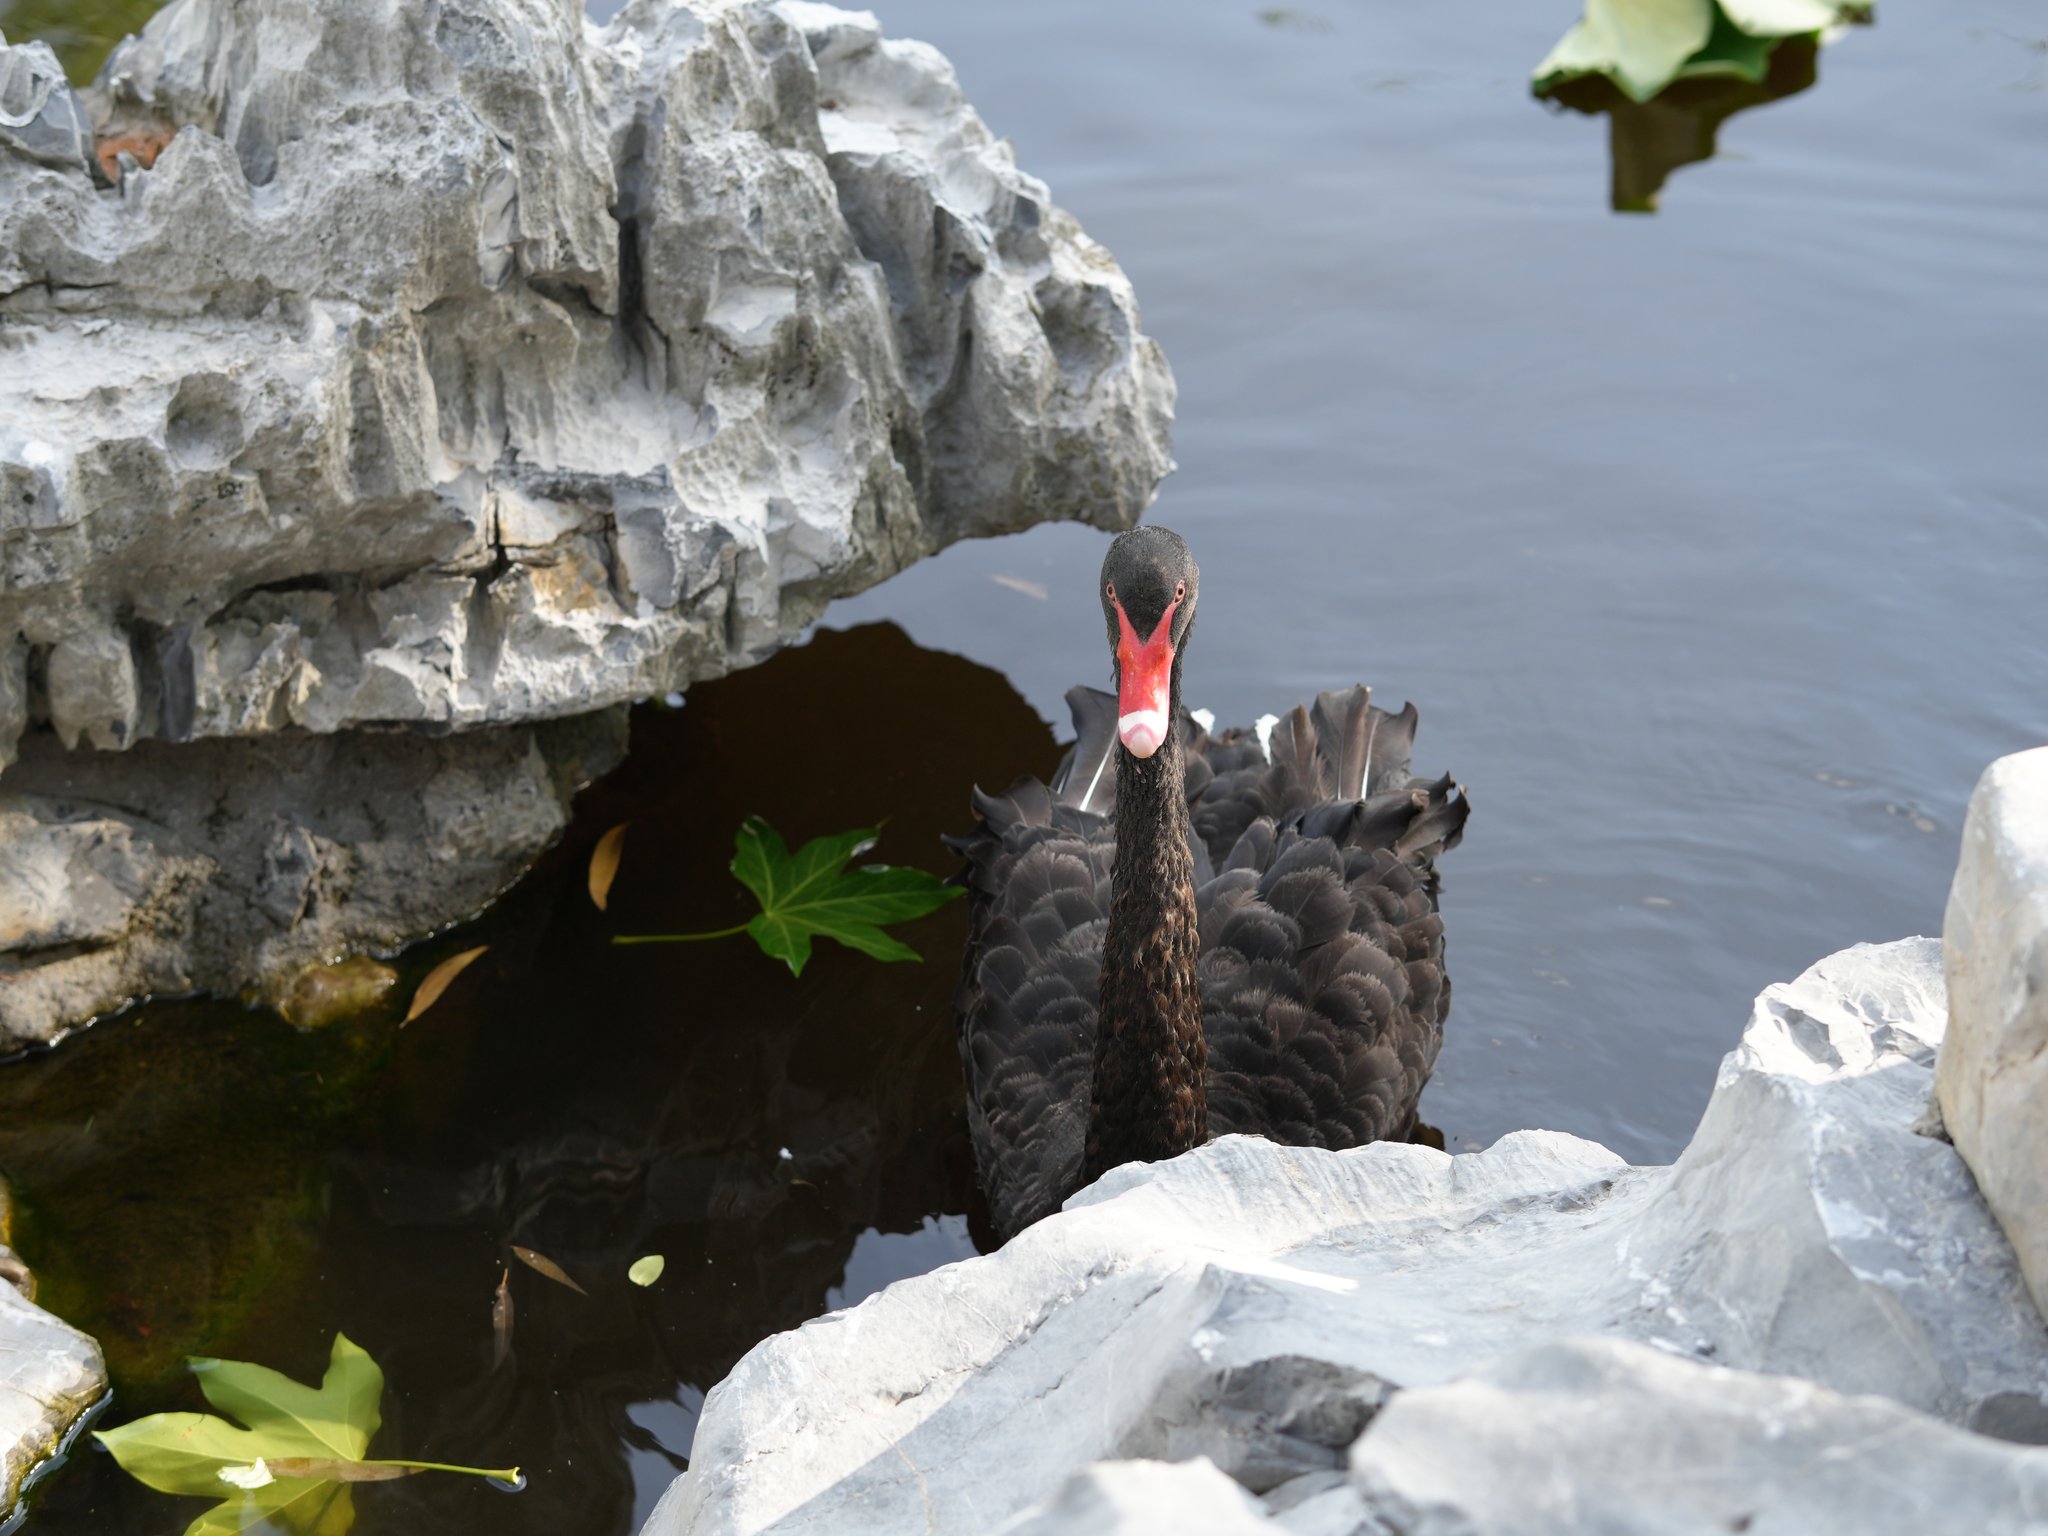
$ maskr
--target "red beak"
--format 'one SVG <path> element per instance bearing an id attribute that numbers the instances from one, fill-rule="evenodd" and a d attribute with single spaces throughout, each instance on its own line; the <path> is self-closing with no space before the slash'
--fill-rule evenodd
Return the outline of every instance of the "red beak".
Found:
<path id="1" fill-rule="evenodd" d="M 1170 695 L 1173 648 L 1170 636 L 1172 620 L 1179 599 L 1170 602 L 1149 639 L 1139 640 L 1119 600 L 1116 604 L 1120 632 L 1117 647 L 1118 677 L 1118 735 L 1123 744 L 1136 758 L 1148 758 L 1156 752 L 1170 727 Z"/>

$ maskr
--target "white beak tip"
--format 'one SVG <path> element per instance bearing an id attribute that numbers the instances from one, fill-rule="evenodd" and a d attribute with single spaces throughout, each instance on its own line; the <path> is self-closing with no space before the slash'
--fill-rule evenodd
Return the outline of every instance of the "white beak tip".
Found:
<path id="1" fill-rule="evenodd" d="M 1135 756 L 1142 759 L 1151 757 L 1163 742 L 1166 734 L 1166 717 L 1163 711 L 1146 709 L 1121 715 L 1118 722 L 1118 735 L 1124 746 Z"/>

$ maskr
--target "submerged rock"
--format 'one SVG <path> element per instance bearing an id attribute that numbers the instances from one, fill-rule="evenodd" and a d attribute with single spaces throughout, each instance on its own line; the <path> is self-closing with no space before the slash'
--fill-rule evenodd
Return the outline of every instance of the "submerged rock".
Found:
<path id="1" fill-rule="evenodd" d="M 1806 1391 L 1880 1395 L 1901 1408 L 2010 1439 L 2048 1441 L 2048 1330 L 2029 1304 L 2016 1259 L 1952 1147 L 1916 1133 L 1946 1015 L 1939 945 L 1924 939 L 1846 950 L 1761 996 L 1690 1146 L 1671 1168 L 1632 1167 L 1598 1145 L 1555 1132 L 1523 1131 L 1469 1157 L 1387 1143 L 1336 1154 L 1232 1136 L 1164 1164 L 1119 1168 L 993 1255 L 900 1283 L 856 1307 L 763 1342 L 708 1398 L 687 1474 L 671 1488 L 646 1533 L 986 1530 L 1041 1503 L 1082 1467 L 1102 1459 L 1207 1457 L 1249 1492 L 1288 1502 L 1288 1528 L 1340 1530 L 1349 1494 L 1336 1486 L 1409 1394 L 1468 1377 L 1491 1362 L 1579 1335 L 1636 1343 L 1675 1359 L 1807 1379 Z M 1603 1358 L 1660 1394 L 1639 1367 L 1657 1356 L 1625 1350 Z M 2038 1456 L 1985 1442 L 1990 1458 Z"/>
<path id="2" fill-rule="evenodd" d="M 1944 949 L 1950 1012 L 1935 1079 L 1944 1126 L 2016 1250 L 2038 1308 L 2048 1318 L 2048 746 L 2000 759 L 1988 768 L 1970 800 L 1959 864 L 1945 914 Z"/>
<path id="3" fill-rule="evenodd" d="M 882 37 L 872 17 L 792 0 L 636 0 L 599 29 L 573 0 L 374 0 L 337 8 L 289 0 L 175 0 L 112 56 L 87 98 L 103 145 L 164 143 L 147 170 L 130 154 L 111 188 L 76 138 L 40 49 L 0 49 L 0 99 L 13 126 L 0 139 L 0 768 L 41 738 L 113 755 L 140 743 L 519 727 L 665 693 L 763 657 L 825 608 L 954 540 L 1064 518 L 1128 527 L 1167 470 L 1173 383 L 1122 273 L 980 122 L 939 53 Z M 45 1035 L 118 995 L 215 979 L 215 959 L 97 936 L 90 982 L 44 978 L 0 1015 L 0 1043 Z M 76 798 L 167 826 L 195 768 L 180 750 L 116 803 L 92 753 L 71 770 Z M 422 861 L 411 935 L 470 910 Z M 344 916 L 304 956 L 365 947 Z M 203 878 L 229 908 L 256 899 L 225 870 Z M 0 965 L 62 970 L 76 957 L 41 949 Z M 157 838 L 167 868 L 209 850 Z M 501 862 L 515 869 L 531 850 L 508 837 Z"/>

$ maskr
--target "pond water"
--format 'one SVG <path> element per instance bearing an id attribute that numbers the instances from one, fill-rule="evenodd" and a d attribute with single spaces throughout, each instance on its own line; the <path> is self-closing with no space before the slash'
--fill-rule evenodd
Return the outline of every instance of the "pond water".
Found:
<path id="1" fill-rule="evenodd" d="M 890 2 L 884 24 L 946 50 L 983 114 L 1128 271 L 1181 382 L 1176 475 L 1151 516 L 1187 535 L 1204 569 L 1203 621 L 1187 662 L 1190 698 L 1237 722 L 1355 679 L 1422 710 L 1417 767 L 1458 773 L 1476 808 L 1444 895 L 1457 1000 L 1424 1114 L 1460 1149 L 1530 1124 L 1593 1136 L 1634 1160 L 1668 1160 L 1684 1143 L 1757 989 L 1848 943 L 1937 931 L 1968 790 L 1991 757 L 2048 739 L 2048 284 L 2048 23 L 2031 0 L 1892 8 L 1822 53 L 1813 87 L 1722 123 L 1717 158 L 1671 174 L 1654 215 L 1612 213 L 1609 124 L 1532 103 L 1525 81 L 1574 8 L 1397 0 L 1266 11 L 1247 5 Z M 957 906 L 907 930 L 930 963 L 884 968 L 825 945 L 800 982 L 740 944 L 615 951 L 611 932 L 721 927 L 745 913 L 724 866 L 739 818 L 759 811 L 795 838 L 889 818 L 882 855 L 940 870 L 968 788 L 1051 766 L 1064 688 L 1107 673 L 1092 589 L 1103 537 L 1066 526 L 953 550 L 833 612 L 812 643 L 638 718 L 627 766 L 583 798 L 571 836 L 496 913 L 407 957 L 407 984 L 460 947 L 493 949 L 409 1030 L 382 1016 L 315 1037 L 219 1003 L 144 1008 L 0 1072 L 0 1161 L 25 1201 L 21 1242 L 54 1309 L 102 1337 L 118 1375 L 115 1416 L 199 1404 L 175 1362 L 199 1350 L 314 1374 L 337 1327 L 371 1350 L 391 1378 L 382 1454 L 526 1467 L 524 1494 L 429 1477 L 360 1491 L 358 1532 L 628 1533 L 684 1459 L 701 1394 L 759 1337 L 971 1250 L 971 1185 L 948 1010 L 962 926 Z M 173 1536 L 198 1508 L 144 1492 L 84 1450 L 39 1489 L 28 1530 Z M 588 1300 L 518 1271 L 512 1357 L 493 1371 L 490 1302 L 513 1242 L 550 1254 L 590 1289 Z M 610 916 L 583 895 L 583 866 L 599 834 L 632 820 Z M 638 1292 L 623 1270 L 643 1252 L 667 1255 L 664 1280 Z"/>

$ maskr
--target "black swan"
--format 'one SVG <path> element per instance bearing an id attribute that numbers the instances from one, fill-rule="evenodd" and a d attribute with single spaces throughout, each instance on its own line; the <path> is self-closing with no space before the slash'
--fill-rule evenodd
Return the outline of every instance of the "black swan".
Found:
<path id="1" fill-rule="evenodd" d="M 1453 779 L 1421 780 L 1407 771 L 1417 712 L 1375 709 L 1364 686 L 1324 693 L 1286 718 L 1216 735 L 1182 710 L 1182 663 L 1195 616 L 1200 576 L 1183 540 L 1153 525 L 1118 536 L 1104 560 L 1101 591 L 1118 694 L 1077 687 L 1067 694 L 1078 738 L 1049 785 L 1025 777 L 999 797 L 974 791 L 977 829 L 949 843 L 966 858 L 970 932 L 958 1002 L 971 1138 L 995 1230 L 1005 1241 L 1112 1166 L 1168 1157 L 1233 1131 L 1293 1144 L 1341 1148 L 1410 1135 L 1450 1002 L 1434 860 L 1460 840 L 1469 804 Z"/>

